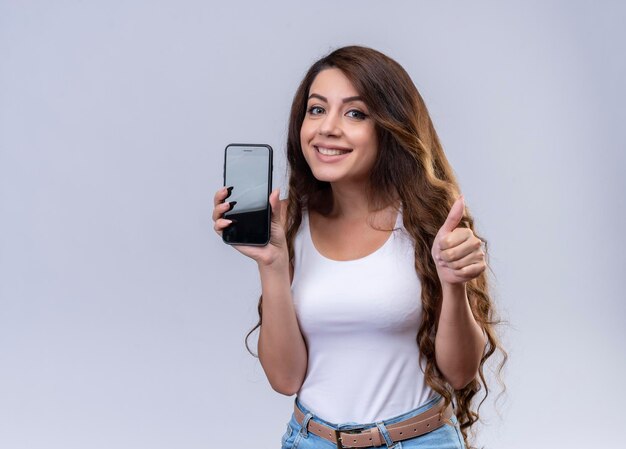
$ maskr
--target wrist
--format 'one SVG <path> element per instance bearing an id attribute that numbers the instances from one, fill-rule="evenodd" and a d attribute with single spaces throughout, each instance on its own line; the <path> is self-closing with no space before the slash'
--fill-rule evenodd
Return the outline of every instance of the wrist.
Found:
<path id="1" fill-rule="evenodd" d="M 288 254 L 281 255 L 269 259 L 261 260 L 257 260 L 257 264 L 258 268 L 261 273 L 268 272 L 280 272 L 288 269 L 289 264 L 288 259 Z"/>
<path id="2" fill-rule="evenodd" d="M 467 282 L 457 283 L 453 283 L 441 282 L 442 292 L 445 298 L 447 296 L 452 296 L 465 295 L 467 291 L 466 286 Z"/>

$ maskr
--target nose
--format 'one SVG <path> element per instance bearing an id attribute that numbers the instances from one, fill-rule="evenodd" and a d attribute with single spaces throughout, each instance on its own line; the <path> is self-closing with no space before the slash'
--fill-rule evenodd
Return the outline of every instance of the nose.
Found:
<path id="1" fill-rule="evenodd" d="M 340 118 L 333 112 L 328 112 L 324 117 L 320 124 L 318 131 L 320 135 L 327 136 L 337 136 L 341 134 Z"/>

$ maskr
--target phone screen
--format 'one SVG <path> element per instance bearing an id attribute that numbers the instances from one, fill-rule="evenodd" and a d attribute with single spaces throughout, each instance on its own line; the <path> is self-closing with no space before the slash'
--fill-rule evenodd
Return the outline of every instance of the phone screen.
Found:
<path id="1" fill-rule="evenodd" d="M 223 215 L 224 217 L 233 221 L 222 233 L 224 242 L 231 244 L 265 245 L 269 242 L 270 230 L 270 216 L 269 195 L 271 191 L 272 148 L 268 145 L 238 144 L 227 145 L 225 152 L 224 185 L 234 187 L 226 201 L 235 203 L 232 209 Z"/>

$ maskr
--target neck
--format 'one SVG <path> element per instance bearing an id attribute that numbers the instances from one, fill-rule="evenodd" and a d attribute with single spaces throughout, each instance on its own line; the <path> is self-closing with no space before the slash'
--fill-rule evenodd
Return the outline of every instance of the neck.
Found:
<path id="1" fill-rule="evenodd" d="M 359 219 L 370 215 L 381 210 L 379 206 L 368 197 L 368 193 L 370 190 L 369 184 L 364 183 L 331 183 L 331 188 L 333 200 L 333 206 L 330 215 L 336 217 L 351 219 Z M 388 204 L 381 209 L 384 209 L 394 204 Z M 397 202 L 397 195 L 394 195 Z"/>
<path id="2" fill-rule="evenodd" d="M 361 184 L 332 183 L 331 186 L 333 201 L 333 207 L 331 213 L 332 216 L 346 218 L 357 218 L 367 216 L 371 211 L 370 201 L 367 195 L 368 189 L 367 185 Z"/>

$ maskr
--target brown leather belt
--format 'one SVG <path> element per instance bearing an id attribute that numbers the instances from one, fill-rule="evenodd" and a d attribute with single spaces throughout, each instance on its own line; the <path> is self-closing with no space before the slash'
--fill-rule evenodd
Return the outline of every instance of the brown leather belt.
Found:
<path id="1" fill-rule="evenodd" d="M 454 412 L 450 403 L 443 411 L 443 397 L 436 405 L 420 414 L 402 421 L 385 426 L 393 443 L 422 435 L 432 431 L 447 423 L 452 425 L 450 418 Z M 310 419 L 308 423 L 308 431 L 337 445 L 337 449 L 346 448 L 360 448 L 378 446 L 386 444 L 383 436 L 376 425 L 368 429 L 340 430 L 322 424 Z M 294 414 L 298 423 L 302 425 L 305 416 L 294 402 Z"/>

